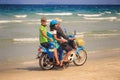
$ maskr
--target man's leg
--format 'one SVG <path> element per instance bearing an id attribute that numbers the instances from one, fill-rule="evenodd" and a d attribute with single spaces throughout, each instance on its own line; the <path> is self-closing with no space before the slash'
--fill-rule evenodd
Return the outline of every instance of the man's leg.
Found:
<path id="1" fill-rule="evenodd" d="M 67 42 L 63 48 L 67 53 L 66 54 L 64 58 L 64 61 L 67 62 L 68 61 L 68 57 L 69 57 L 73 48 L 72 48 Z"/>
<path id="2" fill-rule="evenodd" d="M 70 50 L 69 52 L 67 52 L 64 58 L 64 62 L 68 62 L 68 57 L 70 56 L 71 52 Z"/>

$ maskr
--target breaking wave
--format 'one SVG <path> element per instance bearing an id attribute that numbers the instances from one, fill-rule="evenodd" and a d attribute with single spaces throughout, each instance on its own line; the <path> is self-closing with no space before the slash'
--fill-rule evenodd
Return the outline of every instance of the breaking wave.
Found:
<path id="1" fill-rule="evenodd" d="M 99 17 L 103 15 L 101 14 L 77 14 L 78 16 L 89 17 Z"/>
<path id="2" fill-rule="evenodd" d="M 67 16 L 72 15 L 72 13 L 35 13 L 38 15 L 54 15 Z"/>
<path id="3" fill-rule="evenodd" d="M 14 23 L 12 22 L 20 23 L 24 21 L 21 20 L 0 20 L 0 23 Z"/>
<path id="4" fill-rule="evenodd" d="M 26 18 L 28 16 L 26 15 L 13 15 L 17 18 Z"/>
<path id="5" fill-rule="evenodd" d="M 34 42 L 39 41 L 39 38 L 14 38 L 13 41 L 16 42 Z"/>
<path id="6" fill-rule="evenodd" d="M 111 14 L 113 12 L 107 11 L 103 12 L 106 14 Z"/>
<path id="7" fill-rule="evenodd" d="M 120 15 L 120 13 L 115 13 L 119 15 Z"/>
<path id="8" fill-rule="evenodd" d="M 93 18 L 87 17 L 83 17 L 84 19 L 89 20 L 106 20 L 113 21 L 117 19 L 117 17 L 105 17 Z"/>
<path id="9" fill-rule="evenodd" d="M 18 23 L 27 22 L 29 24 L 40 24 L 40 19 L 30 20 L 19 20 L 15 19 L 17 20 L 0 20 L 0 24 L 5 23 Z M 47 19 L 47 22 L 49 22 L 54 19 Z M 61 20 L 62 20 L 62 19 L 61 18 Z"/>

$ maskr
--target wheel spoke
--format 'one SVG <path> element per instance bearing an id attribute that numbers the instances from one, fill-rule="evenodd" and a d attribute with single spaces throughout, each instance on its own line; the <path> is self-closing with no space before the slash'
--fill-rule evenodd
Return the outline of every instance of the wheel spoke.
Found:
<path id="1" fill-rule="evenodd" d="M 44 54 L 40 60 L 39 61 L 40 67 L 43 69 L 48 70 L 53 68 L 53 64 L 51 64 L 50 59 L 47 54 Z"/>
<path id="2" fill-rule="evenodd" d="M 73 61 L 75 65 L 79 66 L 84 64 L 85 63 L 87 58 L 87 54 L 86 51 L 83 50 L 79 52 L 80 53 L 76 55 L 76 59 Z"/>

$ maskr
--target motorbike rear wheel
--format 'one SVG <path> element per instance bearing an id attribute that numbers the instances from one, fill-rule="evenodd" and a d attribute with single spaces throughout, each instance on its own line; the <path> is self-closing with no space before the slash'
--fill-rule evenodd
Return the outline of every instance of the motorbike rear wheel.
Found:
<path id="1" fill-rule="evenodd" d="M 81 50 L 80 52 L 79 50 L 79 54 L 76 54 L 76 59 L 73 60 L 73 63 L 77 66 L 81 66 L 86 62 L 87 58 L 87 52 L 85 50 Z"/>
<path id="2" fill-rule="evenodd" d="M 54 67 L 53 63 L 47 54 L 43 53 L 42 54 L 39 60 L 39 65 L 42 69 L 47 70 L 49 70 L 53 68 Z"/>

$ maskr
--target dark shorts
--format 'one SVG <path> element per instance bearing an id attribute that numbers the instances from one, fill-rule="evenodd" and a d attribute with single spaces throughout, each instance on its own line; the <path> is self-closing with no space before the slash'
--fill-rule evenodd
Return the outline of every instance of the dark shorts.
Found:
<path id="1" fill-rule="evenodd" d="M 70 44 L 66 42 L 61 44 L 62 49 L 66 51 L 67 52 L 71 51 L 72 49 L 73 48 L 69 45 Z"/>
<path id="2" fill-rule="evenodd" d="M 40 43 L 41 45 L 42 46 L 48 49 L 49 47 L 49 43 L 47 42 L 43 42 L 45 43 Z"/>
<path id="3" fill-rule="evenodd" d="M 75 49 L 76 43 L 73 41 L 68 41 L 68 44 L 74 49 Z"/>

